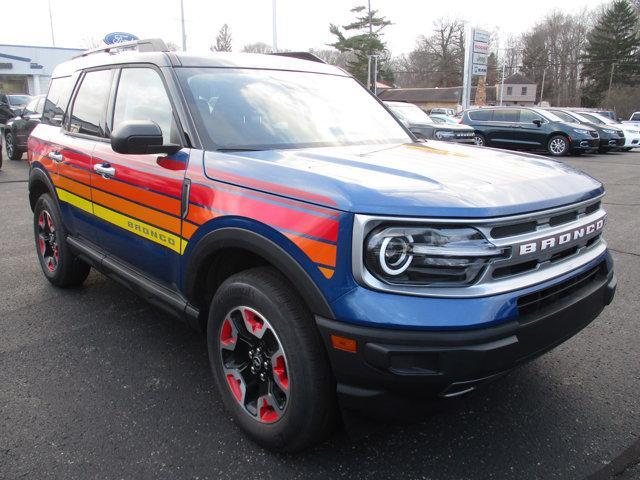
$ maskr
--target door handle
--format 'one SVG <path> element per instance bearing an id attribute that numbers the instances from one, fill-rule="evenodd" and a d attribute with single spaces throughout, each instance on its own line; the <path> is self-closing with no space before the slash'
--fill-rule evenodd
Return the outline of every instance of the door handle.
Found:
<path id="1" fill-rule="evenodd" d="M 111 165 L 107 163 L 102 163 L 104 164 L 95 164 L 94 167 L 94 171 L 98 174 L 102 176 L 103 178 L 108 179 L 115 176 L 116 171 L 114 167 L 111 167 Z"/>
<path id="2" fill-rule="evenodd" d="M 63 155 L 57 151 L 55 152 L 52 151 L 47 154 L 47 157 L 53 161 L 57 163 L 61 163 L 63 160 Z"/>

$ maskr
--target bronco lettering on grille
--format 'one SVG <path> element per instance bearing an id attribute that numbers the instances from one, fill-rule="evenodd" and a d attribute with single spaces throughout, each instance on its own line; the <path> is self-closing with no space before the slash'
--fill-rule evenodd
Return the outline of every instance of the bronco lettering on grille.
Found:
<path id="1" fill-rule="evenodd" d="M 605 217 L 588 224 L 550 236 L 535 240 L 536 241 L 527 242 L 514 245 L 514 257 L 529 255 L 545 251 L 549 251 L 561 247 L 568 247 L 578 243 L 582 240 L 587 240 L 600 233 L 604 226 Z"/>

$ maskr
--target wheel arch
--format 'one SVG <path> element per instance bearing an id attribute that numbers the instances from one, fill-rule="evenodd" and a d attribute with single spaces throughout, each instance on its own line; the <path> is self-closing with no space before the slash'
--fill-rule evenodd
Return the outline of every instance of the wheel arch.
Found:
<path id="1" fill-rule="evenodd" d="M 31 167 L 28 185 L 30 207 L 32 211 L 34 211 L 37 200 L 43 193 L 47 193 L 51 194 L 55 201 L 58 202 L 57 194 L 54 186 L 49 176 L 45 171 L 43 166 L 37 162 L 34 162 Z"/>
<path id="2" fill-rule="evenodd" d="M 274 241 L 257 232 L 238 226 L 224 226 L 204 234 L 197 242 L 189 254 L 184 270 L 184 292 L 188 300 L 200 309 L 202 319 L 210 301 L 220 283 L 230 275 L 254 266 L 269 265 L 281 272 L 290 282 L 312 313 L 335 319 L 333 312 L 321 290 L 301 264 L 288 252 Z M 223 262 L 225 267 L 221 267 L 221 278 L 216 278 L 217 272 L 213 267 L 219 266 Z"/>

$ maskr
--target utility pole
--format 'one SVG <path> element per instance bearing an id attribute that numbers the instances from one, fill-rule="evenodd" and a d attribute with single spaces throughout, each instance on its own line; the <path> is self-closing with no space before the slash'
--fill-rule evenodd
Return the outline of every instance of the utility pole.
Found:
<path id="1" fill-rule="evenodd" d="M 504 105 L 503 104 L 504 85 L 505 73 L 505 69 L 506 63 L 503 58 L 502 74 L 500 92 L 500 106 Z"/>
<path id="2" fill-rule="evenodd" d="M 184 0 L 180 0 L 181 16 L 182 41 L 182 47 L 183 51 L 186 51 L 187 47 L 186 40 L 185 25 L 184 12 Z"/>
<path id="3" fill-rule="evenodd" d="M 51 0 L 49 0 L 48 3 L 49 10 L 50 26 L 51 36 L 52 42 L 52 46 L 55 47 L 56 46 L 55 41 L 55 40 L 52 17 Z"/>
<path id="4" fill-rule="evenodd" d="M 276 4 L 277 0 L 272 0 L 272 49 L 274 53 L 278 52 L 277 41 L 277 9 Z"/>
<path id="5" fill-rule="evenodd" d="M 368 58 L 368 65 L 367 88 L 372 91 L 372 85 L 371 81 L 372 75 L 371 76 L 372 60 L 372 53 L 373 52 L 369 51 Z M 370 41 L 373 36 L 372 21 L 371 0 L 368 0 L 368 9 L 369 29 Z M 376 67 L 377 69 L 377 62 Z"/>
<path id="6" fill-rule="evenodd" d="M 616 65 L 615 61 L 613 64 L 612 62 L 611 69 L 609 83 L 608 88 L 606 100 L 607 100 L 607 104 L 606 107 L 609 107 L 609 102 L 612 85 L 613 78 L 614 74 L 614 70 Z"/>
<path id="7" fill-rule="evenodd" d="M 546 68 L 544 68 L 543 71 L 542 83 L 541 87 L 540 98 L 540 105 L 542 104 L 543 100 L 544 89 L 545 83 L 546 72 Z"/>

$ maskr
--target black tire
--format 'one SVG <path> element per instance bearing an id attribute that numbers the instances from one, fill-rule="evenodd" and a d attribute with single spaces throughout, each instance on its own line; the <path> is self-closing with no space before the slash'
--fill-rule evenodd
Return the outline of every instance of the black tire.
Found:
<path id="1" fill-rule="evenodd" d="M 481 134 L 477 133 L 476 133 L 474 137 L 474 141 L 476 146 L 487 146 L 487 144 L 485 136 Z"/>
<path id="2" fill-rule="evenodd" d="M 334 382 L 325 350 L 311 314 L 290 283 L 276 270 L 270 267 L 260 267 L 241 272 L 230 277 L 219 287 L 212 301 L 208 317 L 207 340 L 210 363 L 218 389 L 227 409 L 242 428 L 255 442 L 270 450 L 281 452 L 296 452 L 316 444 L 326 438 L 336 424 L 337 414 L 337 405 Z M 222 346 L 229 319 L 236 326 L 240 323 L 240 328 L 235 335 L 233 355 L 243 347 L 248 351 L 246 365 L 253 365 L 256 350 L 242 339 L 247 338 L 247 330 L 242 330 L 245 309 L 239 307 L 247 307 L 260 314 L 270 330 L 275 333 L 278 344 L 286 356 L 287 394 L 283 409 L 278 411 L 278 418 L 272 423 L 265 423 L 260 419 L 262 412 L 251 413 L 247 404 L 252 397 L 259 397 L 258 389 L 263 388 L 273 391 L 273 383 L 264 386 L 247 367 L 235 369 L 234 373 L 242 374 L 233 394 L 233 375 L 230 380 L 228 367 L 241 364 L 234 359 L 223 366 L 223 354 L 227 353 Z M 275 367 L 266 375 L 268 383 L 276 380 Z M 240 320 L 231 317 L 241 311 Z"/>
<path id="3" fill-rule="evenodd" d="M 620 150 L 627 152 L 631 151 L 633 147 L 625 147 Z"/>
<path id="4" fill-rule="evenodd" d="M 24 152 L 18 148 L 15 144 L 15 138 L 10 130 L 5 134 L 5 146 L 7 153 L 8 157 L 12 160 L 21 160 L 22 156 Z"/>
<path id="5" fill-rule="evenodd" d="M 565 136 L 561 135 L 554 135 L 548 140 L 547 145 L 547 151 L 549 155 L 558 157 L 566 155 L 570 149 L 570 145 L 569 141 Z"/>
<path id="6" fill-rule="evenodd" d="M 38 198 L 34 210 L 34 231 L 36 250 L 41 267 L 45 276 L 49 282 L 58 287 L 70 287 L 82 284 L 90 272 L 90 267 L 72 253 L 66 241 L 66 231 L 62 222 L 60 213 L 55 203 L 49 194 L 45 193 Z M 47 216 L 52 221 L 53 229 L 47 225 Z M 53 240 L 50 234 L 53 230 Z M 45 243 L 44 248 L 41 242 Z"/>

